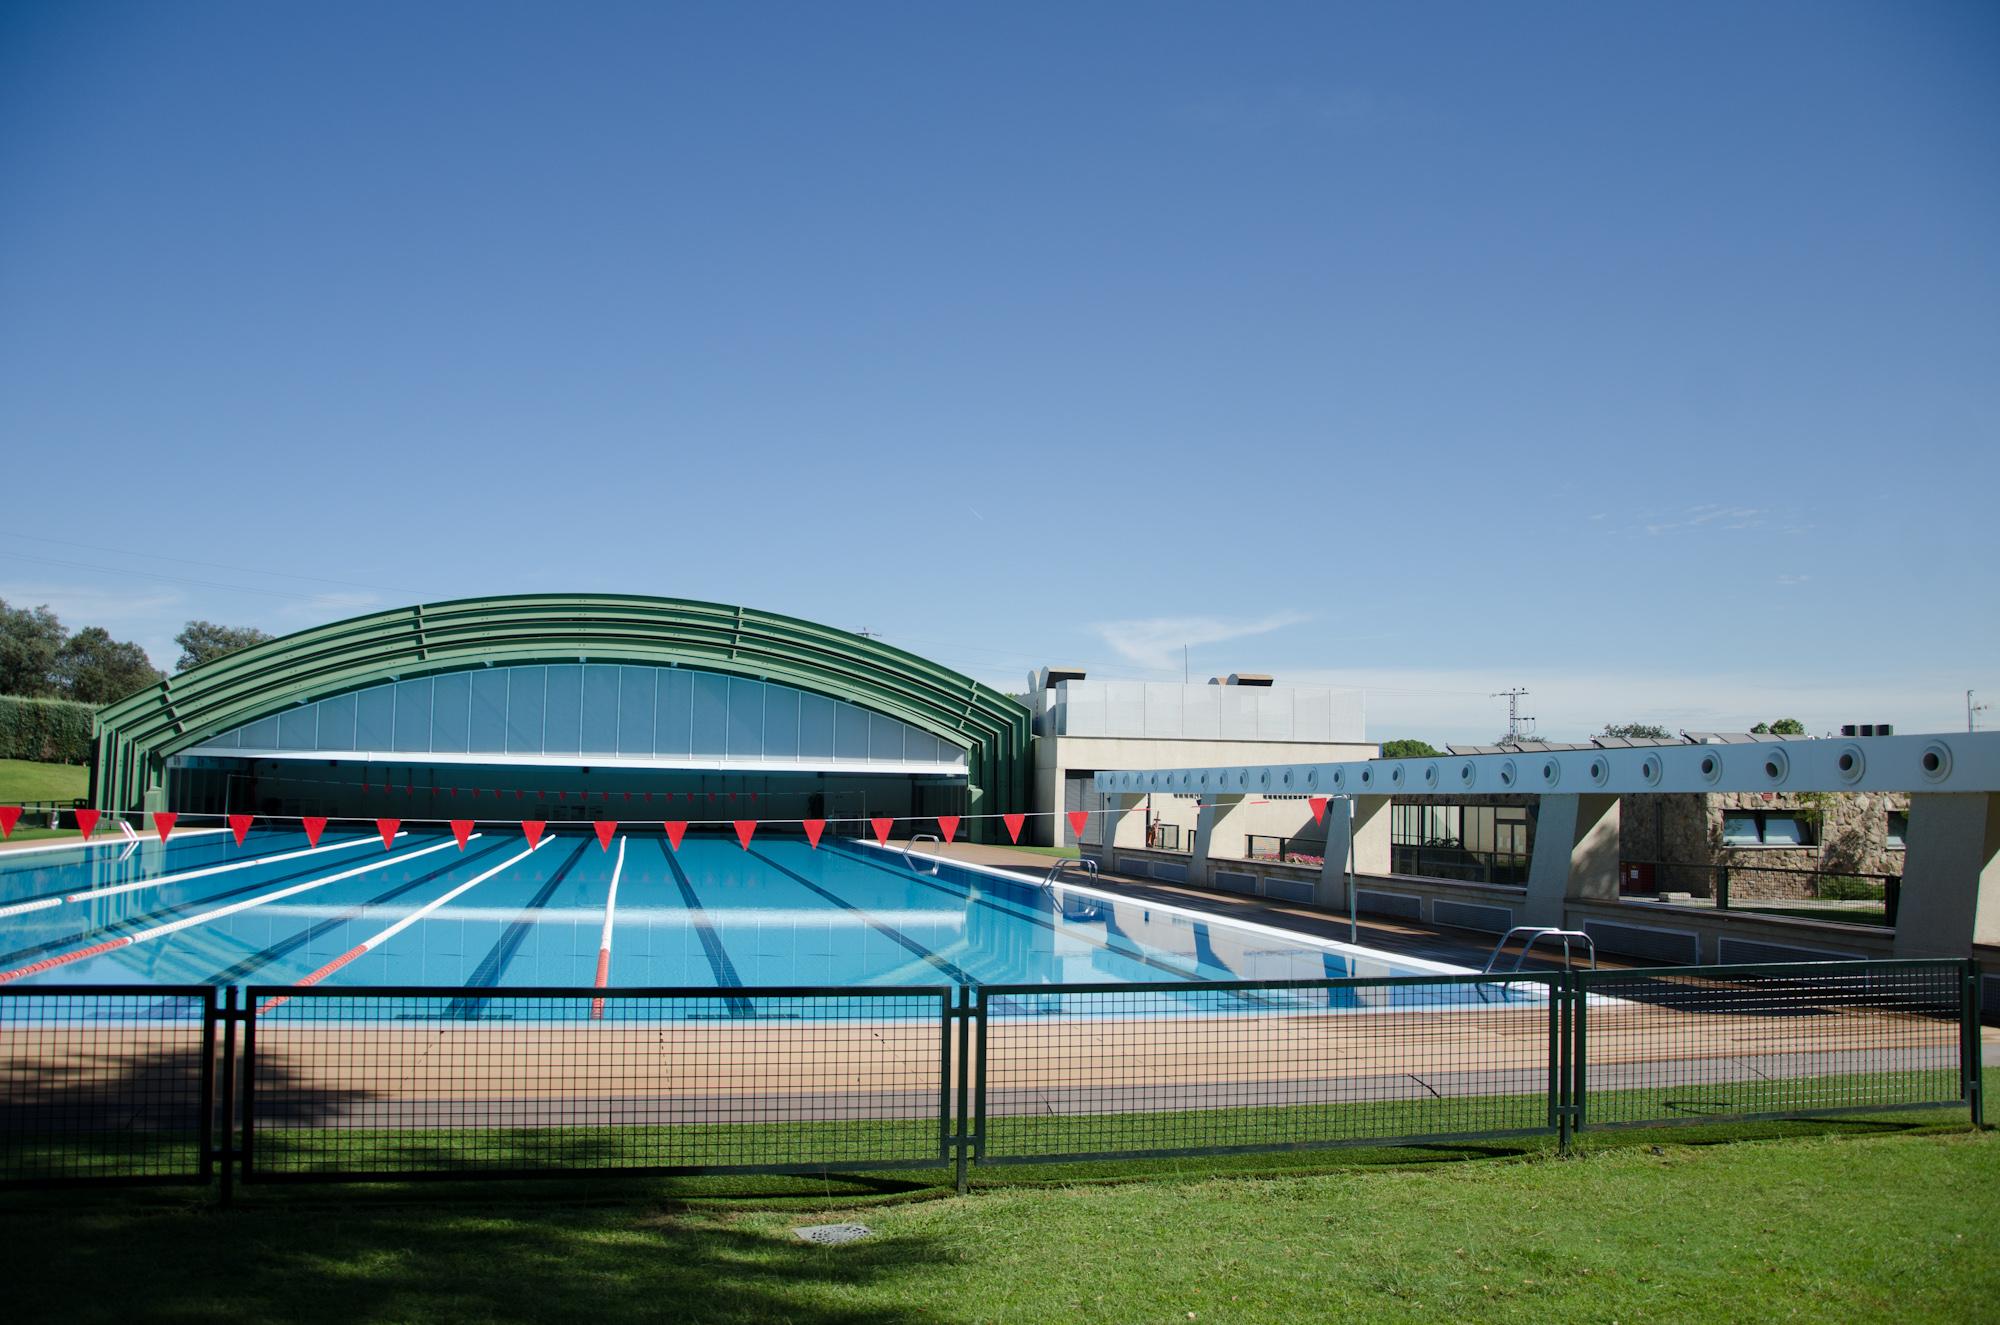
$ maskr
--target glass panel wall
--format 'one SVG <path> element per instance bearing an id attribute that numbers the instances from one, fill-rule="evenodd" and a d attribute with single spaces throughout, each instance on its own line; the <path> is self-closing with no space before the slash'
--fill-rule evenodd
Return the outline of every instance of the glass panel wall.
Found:
<path id="1" fill-rule="evenodd" d="M 965 766 L 963 748 L 880 713 L 773 683 L 689 669 L 587 664 L 496 667 L 400 681 L 301 706 L 219 735 L 190 752 L 259 751 L 551 756 L 576 758 L 711 759 Z"/>

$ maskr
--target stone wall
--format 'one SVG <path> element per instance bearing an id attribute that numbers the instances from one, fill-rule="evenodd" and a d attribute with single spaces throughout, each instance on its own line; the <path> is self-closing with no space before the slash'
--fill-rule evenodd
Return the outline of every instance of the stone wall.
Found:
<path id="1" fill-rule="evenodd" d="M 1620 858 L 1626 862 L 1655 862 L 1654 889 L 1712 897 L 1718 867 L 1728 868 L 1732 898 L 1802 898 L 1814 895 L 1812 875 L 1787 871 L 1901 875 L 1903 851 L 1886 847 L 1887 813 L 1908 810 L 1909 796 L 1901 793 L 1851 793 L 1819 797 L 1748 792 L 1740 793 L 1626 795 L 1620 805 Z M 1744 810 L 1793 811 L 1810 818 L 1819 815 L 1817 844 L 1803 847 L 1724 847 L 1722 840 L 1723 819 L 1729 811 Z M 1441 795 L 1397 796 L 1397 803 L 1451 805 L 1537 805 L 1534 795 L 1459 796 Z"/>
<path id="2" fill-rule="evenodd" d="M 1620 855 L 1623 860 L 1684 864 L 1687 868 L 1655 868 L 1655 886 L 1660 890 L 1712 896 L 1717 867 L 1728 868 L 1732 898 L 1800 898 L 1813 896 L 1814 882 L 1809 872 L 1901 875 L 1903 851 L 1886 846 L 1887 817 L 1890 811 L 1908 812 L 1909 796 L 1901 793 L 1848 793 L 1820 797 L 1748 792 L 1741 793 L 1636 795 L 1622 798 Z M 1817 843 L 1803 847 L 1724 846 L 1722 836 L 1724 816 L 1737 810 L 1790 811 L 1817 823 Z"/>

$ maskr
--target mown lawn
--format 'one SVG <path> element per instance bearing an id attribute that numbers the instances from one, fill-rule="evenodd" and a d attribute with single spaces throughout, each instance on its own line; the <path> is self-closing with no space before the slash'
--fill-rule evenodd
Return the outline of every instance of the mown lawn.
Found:
<path id="1" fill-rule="evenodd" d="M 88 769 L 79 765 L 49 764 L 23 760 L 0 759 L 0 805 L 18 805 L 34 801 L 66 801 L 85 796 L 88 791 Z M 42 825 L 46 822 L 39 813 L 32 822 L 25 814 L 8 841 L 15 842 L 78 836 L 73 827 L 51 831 Z"/>
<path id="2" fill-rule="evenodd" d="M 1265 1172 L 1195 1160 L 1100 1170 L 1095 1181 L 1060 1184 L 1023 1170 L 957 1199 L 925 1179 L 758 1179 L 245 1190 L 234 1207 L 166 1193 L 21 1194 L 0 1203 L 11 1313 L 23 1319 L 470 1320 L 745 1322 L 1259 1322 L 1320 1319 L 1605 1321 L 1990 1320 L 2000 1299 L 2000 1138 L 1955 1126 L 1842 1123 L 1772 1139 L 1694 1145 L 1686 1132 L 1603 1138 L 1568 1160 L 1539 1148 L 1280 1158 Z M 875 1236 L 841 1248 L 803 1245 L 789 1231 L 803 1223 L 865 1221 Z"/>

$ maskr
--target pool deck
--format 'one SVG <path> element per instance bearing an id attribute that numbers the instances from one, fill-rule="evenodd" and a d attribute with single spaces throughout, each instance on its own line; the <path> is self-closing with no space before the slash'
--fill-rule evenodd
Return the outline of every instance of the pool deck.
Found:
<path id="1" fill-rule="evenodd" d="M 1347 916 L 1318 907 L 1170 884 L 1106 871 L 1096 883 L 1106 891 L 1207 913 L 1222 919 L 1265 925 L 1344 943 L 1350 940 Z M 1358 944 L 1384 952 L 1480 970 L 1491 955 L 1497 936 L 1476 931 L 1413 925 L 1385 918 L 1364 916 L 1358 919 Z M 1042 877 L 1057 858 L 1002 846 L 960 842 L 941 848 L 949 859 Z M 1523 970 L 1560 970 L 1561 960 L 1537 949 L 1523 964 Z M 1621 969 L 1651 965 L 1643 960 L 1603 956 L 1598 963 L 1602 968 Z M 921 850 L 936 853 L 939 845 L 926 842 Z M 890 847 L 905 845 L 892 840 Z"/>

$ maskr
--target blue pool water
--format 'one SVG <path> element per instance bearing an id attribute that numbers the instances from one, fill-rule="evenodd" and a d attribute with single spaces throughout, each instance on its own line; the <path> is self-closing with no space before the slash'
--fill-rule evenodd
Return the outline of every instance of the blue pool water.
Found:
<path id="1" fill-rule="evenodd" d="M 1040 886 L 1032 879 L 944 863 L 935 875 L 912 872 L 899 853 L 829 840 L 816 851 L 799 838 L 756 839 L 746 851 L 732 839 L 689 836 L 676 854 L 659 834 L 622 834 L 604 851 L 593 836 L 555 832 L 531 855 L 518 831 L 490 830 L 460 850 L 449 834 L 407 832 L 386 852 L 378 836 L 329 831 L 315 850 L 298 831 L 253 831 L 240 847 L 224 832 L 0 857 L 0 972 L 35 988 L 94 983 L 483 987 L 592 986 L 603 976 L 611 987 L 910 986 L 1297 979 L 1430 974 L 1439 969 L 1138 902 Z"/>

